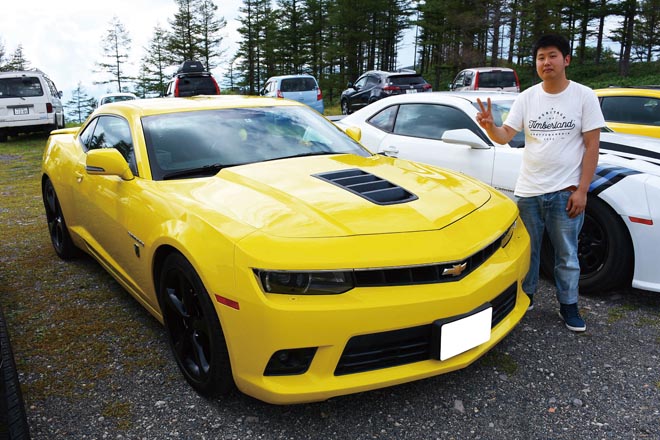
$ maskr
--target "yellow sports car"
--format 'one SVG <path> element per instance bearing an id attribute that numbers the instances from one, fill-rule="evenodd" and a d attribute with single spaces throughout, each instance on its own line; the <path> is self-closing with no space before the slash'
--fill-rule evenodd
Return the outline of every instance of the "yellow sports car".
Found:
<path id="1" fill-rule="evenodd" d="M 609 128 L 617 132 L 656 137 L 660 137 L 660 86 L 652 87 L 629 88 L 625 87 L 613 87 L 602 89 L 596 89 L 595 92 L 599 98 L 603 114 Z"/>
<path id="2" fill-rule="evenodd" d="M 57 255 L 68 260 L 81 249 L 92 256 L 165 326 L 176 361 L 187 381 L 202 395 L 217 396 L 237 386 L 242 392 L 268 402 L 280 404 L 314 401 L 433 376 L 467 366 L 489 350 L 519 323 L 529 304 L 520 286 L 529 264 L 529 239 L 513 202 L 490 187 L 461 174 L 403 160 L 374 155 L 313 110 L 297 102 L 257 97 L 199 97 L 192 98 L 137 100 L 105 105 L 96 110 L 80 129 L 57 130 L 51 133 L 44 153 L 42 186 L 48 229 Z"/>

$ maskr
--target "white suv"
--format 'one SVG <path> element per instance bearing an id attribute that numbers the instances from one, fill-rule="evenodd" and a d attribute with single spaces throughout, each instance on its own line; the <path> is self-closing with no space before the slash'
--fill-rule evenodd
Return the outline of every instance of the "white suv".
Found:
<path id="1" fill-rule="evenodd" d="M 61 99 L 62 93 L 58 91 L 54 83 L 39 69 L 25 71 L 13 71 L 0 73 L 0 142 L 4 142 L 9 135 L 39 131 L 49 131 L 60 128 L 65 128 L 64 111 Z"/>

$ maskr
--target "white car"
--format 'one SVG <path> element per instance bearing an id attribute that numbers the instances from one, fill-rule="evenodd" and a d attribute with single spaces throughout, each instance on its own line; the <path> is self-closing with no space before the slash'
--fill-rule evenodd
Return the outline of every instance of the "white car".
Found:
<path id="1" fill-rule="evenodd" d="M 580 235 L 579 254 L 582 271 L 580 285 L 582 292 L 597 292 L 625 286 L 660 292 L 660 271 L 657 266 L 660 255 L 660 141 L 653 138 L 620 134 L 604 129 L 601 135 L 599 166 L 591 185 L 583 229 Z M 403 95 L 382 99 L 335 123 L 374 152 L 450 168 L 478 178 L 512 197 L 519 170 L 524 146 L 524 136 L 521 132 L 507 145 L 494 144 L 475 120 L 478 111 L 477 96 L 485 103 L 490 96 L 497 125 L 501 124 L 517 95 L 513 93 L 481 92 L 436 92 L 414 95 Z M 542 254 L 542 271 L 547 274 L 552 274 L 553 256 L 551 245 L 547 239 Z"/>
<path id="2" fill-rule="evenodd" d="M 111 93 L 100 96 L 97 102 L 97 108 L 104 104 L 139 99 L 135 94 L 126 92 L 119 92 L 117 93 Z"/>
<path id="3" fill-rule="evenodd" d="M 58 90 L 53 81 L 43 72 L 37 69 L 18 71 L 0 72 L 0 142 L 6 141 L 9 136 L 14 136 L 20 133 L 41 132 L 49 132 L 56 129 L 65 127 L 64 112 L 62 101 L 62 92 Z"/>

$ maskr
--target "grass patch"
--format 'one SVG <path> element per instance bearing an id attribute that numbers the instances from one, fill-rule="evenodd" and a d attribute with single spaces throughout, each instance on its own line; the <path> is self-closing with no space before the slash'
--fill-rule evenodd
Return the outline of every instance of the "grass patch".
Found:
<path id="1" fill-rule="evenodd" d="M 629 312 L 636 310 L 636 307 L 631 305 L 625 305 L 614 307 L 608 310 L 608 323 L 612 324 L 619 321 L 625 317 Z"/>
<path id="2" fill-rule="evenodd" d="M 3 229 L 3 239 L 0 245 L 0 303 L 5 313 L 12 337 L 12 343 L 27 406 L 52 398 L 64 398 L 82 401 L 88 398 L 89 390 L 112 386 L 112 375 L 129 375 L 146 368 L 160 370 L 167 362 L 157 350 L 147 350 L 153 344 L 154 334 L 145 331 L 143 318 L 149 316 L 96 262 L 85 256 L 70 262 L 64 262 L 57 257 L 50 242 L 41 195 L 41 160 L 47 137 L 43 135 L 11 137 L 9 142 L 0 143 L 0 193 L 3 201 L 0 207 L 0 225 Z M 117 423 L 128 423 L 131 407 L 117 402 L 106 407 L 107 417 L 118 418 Z"/>
<path id="3" fill-rule="evenodd" d="M 496 350 L 490 350 L 482 359 L 482 364 L 487 367 L 491 367 L 499 371 L 507 374 L 507 376 L 513 376 L 517 372 L 518 366 L 514 359 L 510 355 L 506 353 L 502 353 Z"/>

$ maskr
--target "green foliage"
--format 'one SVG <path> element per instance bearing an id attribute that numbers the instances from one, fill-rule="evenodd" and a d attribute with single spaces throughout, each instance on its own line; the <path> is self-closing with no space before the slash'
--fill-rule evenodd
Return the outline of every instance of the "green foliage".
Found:
<path id="1" fill-rule="evenodd" d="M 94 98 L 88 96 L 81 82 L 79 82 L 76 89 L 73 91 L 71 99 L 65 103 L 68 119 L 74 118 L 72 119 L 80 125 L 92 112 L 96 106 L 96 102 Z"/>

